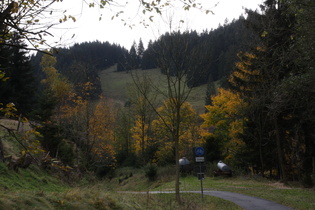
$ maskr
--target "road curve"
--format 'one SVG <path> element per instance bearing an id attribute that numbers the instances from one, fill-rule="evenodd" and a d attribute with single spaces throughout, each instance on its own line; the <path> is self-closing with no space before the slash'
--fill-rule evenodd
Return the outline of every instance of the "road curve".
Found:
<path id="1" fill-rule="evenodd" d="M 241 194 L 237 193 L 222 191 L 204 191 L 203 193 L 204 195 L 208 195 L 218 197 L 222 199 L 228 200 L 236 204 L 242 208 L 246 210 L 292 210 L 292 208 L 276 203 L 275 202 L 259 198 Z M 149 193 L 153 194 L 164 193 L 176 193 L 173 191 L 151 191 L 147 192 L 128 192 L 129 193 Z M 199 191 L 181 191 L 181 193 L 202 193 Z M 125 190 L 124 193 L 127 193 Z"/>
<path id="2" fill-rule="evenodd" d="M 228 192 L 224 191 L 204 191 L 204 195 L 209 195 L 221 198 L 227 200 L 228 200 L 238 205 L 244 209 L 249 210 L 292 210 L 292 208 L 276 203 L 275 202 L 259 198 L 245 195 L 237 193 Z M 195 193 L 197 193 L 196 190 Z"/>

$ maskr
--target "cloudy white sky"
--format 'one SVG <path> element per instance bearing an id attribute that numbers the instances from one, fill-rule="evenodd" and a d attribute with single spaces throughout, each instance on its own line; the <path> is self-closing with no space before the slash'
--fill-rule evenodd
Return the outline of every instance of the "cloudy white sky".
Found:
<path id="1" fill-rule="evenodd" d="M 132 3 L 118 7 L 117 6 L 111 7 L 111 10 L 105 9 L 90 8 L 86 5 L 80 3 L 73 4 L 73 0 L 67 0 L 55 6 L 67 11 L 67 13 L 75 16 L 77 20 L 75 23 L 68 21 L 67 23 L 56 26 L 51 32 L 54 36 L 49 42 L 57 42 L 53 44 L 62 47 L 74 45 L 72 44 L 88 41 L 107 41 L 111 43 L 119 44 L 129 49 L 135 40 L 137 44 L 141 37 L 145 47 L 149 40 L 154 40 L 167 31 L 174 30 L 195 30 L 200 32 L 206 29 L 210 30 L 216 28 L 219 24 L 223 24 L 226 19 L 230 21 L 237 19 L 240 15 L 245 13 L 244 8 L 257 9 L 259 4 L 264 0 L 201 0 L 202 4 L 205 9 L 210 9 L 214 14 L 202 12 L 199 10 L 191 10 L 185 13 L 182 8 L 176 6 L 163 11 L 163 16 L 155 15 L 152 23 L 146 18 L 148 25 L 146 28 L 140 23 L 143 17 L 142 10 L 138 11 L 138 1 L 134 0 L 134 6 Z M 110 19 L 115 13 L 115 11 L 124 11 L 123 14 L 113 20 Z M 120 19 L 124 19 L 127 24 L 126 26 Z M 102 16 L 102 20 L 98 21 L 100 16 Z M 132 29 L 127 25 L 133 25 Z M 185 23 L 180 23 L 181 19 Z"/>

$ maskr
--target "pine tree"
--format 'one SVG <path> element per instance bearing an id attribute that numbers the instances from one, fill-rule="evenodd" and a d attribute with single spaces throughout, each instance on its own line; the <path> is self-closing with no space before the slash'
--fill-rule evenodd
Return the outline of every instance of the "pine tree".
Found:
<path id="1" fill-rule="evenodd" d="M 141 60 L 143 56 L 144 50 L 145 50 L 144 47 L 143 43 L 141 38 L 140 37 L 139 43 L 137 49 L 137 54 L 140 59 Z"/>
<path id="2" fill-rule="evenodd" d="M 135 69 L 139 67 L 139 57 L 137 53 L 137 46 L 135 42 L 134 42 L 130 49 L 129 54 L 129 56 L 128 65 L 130 69 Z"/>
<path id="3" fill-rule="evenodd" d="M 1 89 L 0 94 L 0 101 L 5 104 L 10 102 L 14 103 L 19 113 L 28 114 L 32 111 L 36 102 L 35 99 L 35 79 L 33 70 L 30 61 L 29 57 L 26 55 L 26 51 L 22 49 L 26 46 L 25 45 L 16 33 L 9 42 L 13 45 L 11 46 L 5 46 L 1 45 L 1 67 L 9 79 L 5 82 L 0 84 Z"/>
<path id="4" fill-rule="evenodd" d="M 314 98 L 312 91 L 312 87 L 314 83 L 314 78 L 306 66 L 306 62 L 301 62 L 305 57 L 301 51 L 299 43 L 304 43 L 304 36 L 299 35 L 299 26 L 298 15 L 293 11 L 303 11 L 296 8 L 289 1 L 279 1 L 269 0 L 260 8 L 264 11 L 260 14 L 253 12 L 249 12 L 249 20 L 248 25 L 252 27 L 256 33 L 260 35 L 260 45 L 254 48 L 249 52 L 239 54 L 241 62 L 237 62 L 236 69 L 232 74 L 230 79 L 230 83 L 234 89 L 238 91 L 249 104 L 247 112 L 247 120 L 246 131 L 244 137 L 244 141 L 249 148 L 248 151 L 259 151 L 259 165 L 262 175 L 267 168 L 271 171 L 274 169 L 279 169 L 278 176 L 285 181 L 295 179 L 304 169 L 303 158 L 308 158 L 303 150 L 309 146 L 314 145 L 314 142 L 308 140 L 311 135 L 307 124 L 313 124 L 315 119 L 306 117 L 305 112 L 310 116 L 315 112 L 310 106 Z"/>
<path id="5" fill-rule="evenodd" d="M 155 55 L 154 45 L 151 39 L 148 44 L 148 45 L 147 49 L 143 52 L 143 56 L 141 60 L 141 67 L 143 70 L 148 69 L 158 68 L 157 67 L 156 62 L 155 58 L 156 59 L 154 55 Z"/>

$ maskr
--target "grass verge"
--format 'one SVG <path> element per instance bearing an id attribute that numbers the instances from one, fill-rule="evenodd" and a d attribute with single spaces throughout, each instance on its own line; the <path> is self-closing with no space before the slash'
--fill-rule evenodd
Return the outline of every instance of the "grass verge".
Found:
<path id="1" fill-rule="evenodd" d="M 308 189 L 295 184 L 291 184 L 285 185 L 282 183 L 261 178 L 245 177 L 223 178 L 219 177 L 219 178 L 208 177 L 204 179 L 203 184 L 204 191 L 209 190 L 216 190 L 234 192 L 244 194 L 269 200 L 279 203 L 283 205 L 291 207 L 295 209 L 307 210 L 311 209 L 315 209 L 315 189 L 313 188 Z M 192 190 L 200 190 L 200 182 L 195 176 L 190 176 L 181 178 L 181 191 Z M 169 189 L 175 186 L 175 182 L 171 181 L 164 184 L 153 190 Z"/>
<path id="2" fill-rule="evenodd" d="M 124 193 L 117 195 L 122 198 L 120 204 L 123 208 L 128 209 L 155 209 L 159 210 L 170 209 L 177 209 L 190 210 L 201 209 L 199 210 L 206 209 L 218 209 L 227 210 L 234 209 L 236 210 L 241 208 L 234 204 L 228 201 L 222 199 L 209 196 L 205 196 L 203 199 L 200 194 L 187 193 L 181 194 L 181 200 L 182 200 L 181 204 L 176 203 L 174 194 L 152 194 L 148 193 L 142 194 L 130 194 Z"/>
<path id="3" fill-rule="evenodd" d="M 216 190 L 240 193 L 273 201 L 295 209 L 307 210 L 310 209 L 315 209 L 315 188 L 303 188 L 300 184 L 296 183 L 285 185 L 276 181 L 273 181 L 259 177 L 243 176 L 241 177 L 224 178 L 222 177 L 206 177 L 203 181 L 203 190 L 206 191 Z M 174 191 L 175 183 L 172 168 L 168 167 L 159 168 L 158 179 L 153 182 L 148 180 L 145 176 L 144 170 L 140 169 L 125 168 L 117 170 L 115 178 L 105 180 L 101 183 L 103 189 L 119 191 L 139 191 L 143 192 L 154 191 Z M 197 177 L 190 175 L 192 176 L 180 177 L 180 191 L 200 191 L 201 184 Z M 163 195 L 175 200 L 175 196 L 173 195 Z M 147 195 L 143 194 L 139 196 L 145 200 Z M 181 193 L 182 197 L 185 199 L 186 193 Z M 222 205 L 219 209 L 224 208 L 225 203 Z M 211 197 L 212 196 L 205 196 L 206 198 Z M 129 173 L 133 173 L 132 177 Z M 233 209 L 236 208 L 229 206 Z"/>
<path id="4" fill-rule="evenodd" d="M 3 163 L 0 163 L 0 209 L 107 209 L 212 209 L 241 209 L 236 205 L 228 201 L 215 197 L 204 195 L 203 200 L 200 194 L 186 193 L 181 193 L 182 202 L 180 205 L 175 202 L 175 196 L 173 193 L 159 194 L 150 194 L 149 191 L 173 191 L 175 185 L 172 167 L 159 168 L 158 173 L 158 177 L 156 181 L 149 181 L 145 174 L 145 169 L 123 168 L 119 169 L 113 174 L 107 178 L 101 181 L 96 181 L 91 178 L 87 178 L 74 186 L 64 182 L 33 165 L 27 169 L 22 169 L 17 173 L 7 169 Z M 260 178 L 246 177 L 221 178 L 206 177 L 203 181 L 203 190 L 218 190 L 234 192 L 245 194 L 271 200 L 296 209 L 315 209 L 315 197 L 314 188 L 306 189 L 296 185 L 284 185 L 280 183 Z M 180 191 L 200 191 L 200 181 L 194 176 L 181 177 Z M 143 192 L 140 194 L 129 193 L 130 191 Z"/>

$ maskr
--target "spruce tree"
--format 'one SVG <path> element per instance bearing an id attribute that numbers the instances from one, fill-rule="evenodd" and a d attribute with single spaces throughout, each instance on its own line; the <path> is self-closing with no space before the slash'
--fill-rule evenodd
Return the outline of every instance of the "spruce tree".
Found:
<path id="1" fill-rule="evenodd" d="M 35 103 L 35 79 L 33 70 L 26 52 L 23 48 L 25 48 L 25 44 L 22 42 L 20 37 L 15 33 L 7 46 L 1 45 L 1 67 L 6 74 L 9 79 L 5 82 L 0 83 L 1 88 L 0 95 L 0 101 L 5 104 L 8 103 L 14 103 L 19 112 L 26 115 L 30 113 L 34 107 Z"/>

